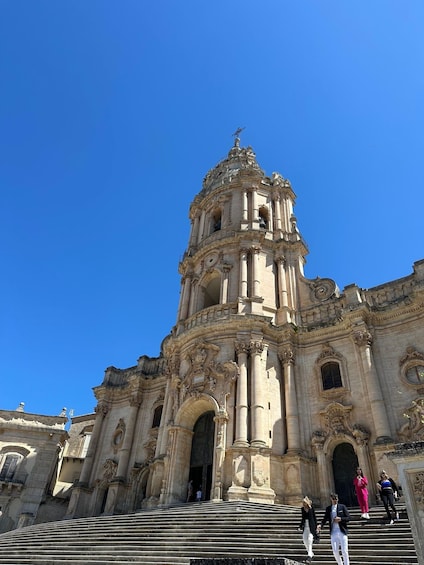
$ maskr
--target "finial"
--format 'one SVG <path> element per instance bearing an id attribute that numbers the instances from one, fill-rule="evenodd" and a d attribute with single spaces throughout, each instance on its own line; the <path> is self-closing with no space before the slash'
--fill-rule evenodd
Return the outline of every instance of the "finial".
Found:
<path id="1" fill-rule="evenodd" d="M 234 146 L 236 146 L 238 147 L 240 143 L 240 138 L 239 136 L 241 132 L 246 128 L 244 127 L 240 128 L 239 126 L 233 134 L 232 134 L 235 138 Z"/>
<path id="2" fill-rule="evenodd" d="M 66 417 L 67 408 L 65 407 L 63 407 L 61 413 L 60 412 L 59 417 Z"/>
<path id="3" fill-rule="evenodd" d="M 24 402 L 20 402 L 19 406 L 17 407 L 15 411 L 22 412 L 24 412 L 24 408 L 25 404 Z"/>

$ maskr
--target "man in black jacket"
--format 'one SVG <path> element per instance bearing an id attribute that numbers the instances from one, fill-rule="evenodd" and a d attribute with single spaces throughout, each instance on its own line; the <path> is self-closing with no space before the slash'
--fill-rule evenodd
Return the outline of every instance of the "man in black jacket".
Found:
<path id="1" fill-rule="evenodd" d="M 331 543 L 334 556 L 338 565 L 349 565 L 348 540 L 348 527 L 347 525 L 350 519 L 350 515 L 346 505 L 338 503 L 338 495 L 334 493 L 330 494 L 331 504 L 326 508 L 325 513 L 320 525 L 317 526 L 317 531 L 320 532 L 322 527 L 327 521 L 330 525 Z M 340 548 L 343 557 L 343 561 L 340 553 Z"/>

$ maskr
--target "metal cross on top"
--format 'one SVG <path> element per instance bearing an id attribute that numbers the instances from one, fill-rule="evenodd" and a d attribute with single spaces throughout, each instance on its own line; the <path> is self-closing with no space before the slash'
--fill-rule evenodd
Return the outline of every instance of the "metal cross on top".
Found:
<path id="1" fill-rule="evenodd" d="M 235 132 L 232 135 L 236 138 L 238 138 L 240 133 L 245 129 L 245 127 L 239 128 L 241 127 L 237 128 Z"/>

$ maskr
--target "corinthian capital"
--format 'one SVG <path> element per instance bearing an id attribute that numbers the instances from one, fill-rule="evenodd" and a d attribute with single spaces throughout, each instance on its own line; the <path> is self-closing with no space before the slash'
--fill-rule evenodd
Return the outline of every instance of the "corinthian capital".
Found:
<path id="1" fill-rule="evenodd" d="M 243 353 L 248 354 L 250 350 L 250 346 L 248 343 L 241 341 L 236 341 L 235 344 L 235 350 L 238 356 L 239 355 Z"/>
<path id="2" fill-rule="evenodd" d="M 250 351 L 253 353 L 262 353 L 263 349 L 264 349 L 264 345 L 262 340 L 252 340 L 250 343 Z"/>
<path id="3" fill-rule="evenodd" d="M 352 335 L 354 342 L 357 346 L 371 346 L 373 341 L 373 338 L 371 334 L 368 330 L 355 330 Z"/>
<path id="4" fill-rule="evenodd" d="M 281 362 L 284 364 L 288 363 L 290 364 L 294 364 L 295 362 L 295 354 L 294 350 L 290 347 L 286 347 L 284 350 L 279 353 L 279 357 Z"/>

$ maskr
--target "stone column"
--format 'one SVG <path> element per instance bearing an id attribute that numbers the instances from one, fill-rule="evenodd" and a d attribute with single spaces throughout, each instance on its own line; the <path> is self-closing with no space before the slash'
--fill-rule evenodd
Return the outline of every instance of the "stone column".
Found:
<path id="1" fill-rule="evenodd" d="M 242 222 L 248 222 L 248 192 L 247 188 L 244 188 L 242 194 Z"/>
<path id="2" fill-rule="evenodd" d="M 256 187 L 252 187 L 251 191 L 252 203 L 251 201 L 252 207 L 252 227 L 254 226 L 257 228 L 259 225 L 259 214 L 257 200 L 257 192 Z"/>
<path id="3" fill-rule="evenodd" d="M 251 248 L 252 268 L 252 272 L 253 284 L 252 293 L 253 297 L 260 297 L 260 274 L 259 276 L 260 271 L 259 264 L 261 248 L 256 246 Z"/>
<path id="4" fill-rule="evenodd" d="M 191 282 L 191 291 L 189 295 L 189 308 L 188 317 L 192 316 L 195 312 L 198 297 L 199 287 L 198 283 L 199 281 L 197 277 L 192 277 Z"/>
<path id="5" fill-rule="evenodd" d="M 231 265 L 227 264 L 224 264 L 222 269 L 223 271 L 223 275 L 221 281 L 221 301 L 220 299 L 221 304 L 225 304 L 228 303 L 228 297 L 229 277 L 229 273 L 231 269 Z"/>
<path id="6" fill-rule="evenodd" d="M 386 443 L 392 441 L 390 434 L 390 428 L 385 407 L 385 404 L 381 390 L 380 385 L 373 358 L 371 347 L 373 339 L 369 331 L 365 329 L 355 330 L 352 335 L 354 341 L 358 348 L 360 353 L 364 377 L 368 392 L 371 407 L 371 411 L 377 438 L 375 443 Z"/>
<path id="7" fill-rule="evenodd" d="M 249 348 L 249 344 L 239 341 L 234 345 L 238 356 L 239 374 L 237 385 L 236 414 L 235 431 L 235 437 L 234 446 L 243 447 L 248 445 L 248 390 L 247 367 L 247 363 Z"/>
<path id="8" fill-rule="evenodd" d="M 242 299 L 248 297 L 248 263 L 247 265 L 248 250 L 243 248 L 240 252 L 240 274 L 239 295 Z"/>
<path id="9" fill-rule="evenodd" d="M 250 342 L 251 360 L 251 379 L 252 387 L 251 416 L 251 431 L 252 429 L 251 445 L 256 447 L 265 446 L 267 443 L 267 439 L 265 436 L 265 414 L 263 382 L 264 380 L 261 368 L 261 355 L 265 346 L 261 338 Z"/>
<path id="10" fill-rule="evenodd" d="M 279 304 L 279 311 L 277 314 L 277 322 L 280 324 L 288 323 L 291 321 L 290 316 L 288 302 L 288 296 L 286 276 L 285 267 L 285 256 L 278 256 L 276 259 L 278 271 L 277 278 L 278 282 Z"/>
<path id="11" fill-rule="evenodd" d="M 215 501 L 219 501 L 223 499 L 223 490 L 224 468 L 226 441 L 226 435 L 228 419 L 228 414 L 222 407 L 214 418 L 215 426 L 215 451 L 213 475 L 213 483 L 211 495 L 211 499 Z"/>
<path id="12" fill-rule="evenodd" d="M 283 365 L 284 386 L 285 390 L 286 414 L 287 432 L 288 452 L 299 452 L 301 447 L 300 444 L 299 417 L 295 381 L 294 365 L 295 361 L 294 351 L 288 346 L 280 355 L 280 359 Z"/>
<path id="13" fill-rule="evenodd" d="M 95 407 L 96 417 L 88 449 L 84 461 L 83 466 L 78 483 L 78 486 L 86 487 L 89 483 L 91 473 L 93 469 L 94 460 L 98 441 L 102 430 L 104 419 L 107 414 L 109 409 L 106 403 L 101 402 Z"/>
<path id="14" fill-rule="evenodd" d="M 188 314 L 189 304 L 190 298 L 191 282 L 191 278 L 188 274 L 184 277 L 183 288 L 180 315 L 180 320 L 182 321 L 186 319 Z"/>
<path id="15" fill-rule="evenodd" d="M 121 480 L 125 482 L 128 471 L 128 464 L 134 437 L 134 431 L 137 420 L 138 411 L 141 404 L 141 399 L 138 393 L 132 395 L 130 402 L 130 408 L 128 412 L 128 418 L 126 426 L 125 434 L 122 446 L 119 452 L 119 460 L 116 475 L 116 480 Z"/>
<path id="16" fill-rule="evenodd" d="M 189 245 L 195 245 L 198 239 L 199 221 L 199 217 L 200 216 L 196 215 L 193 222 L 191 234 L 190 241 Z"/>
<path id="17" fill-rule="evenodd" d="M 275 214 L 274 231 L 282 232 L 280 231 L 282 230 L 281 223 L 281 215 L 280 200 L 280 196 L 278 193 L 274 194 L 274 208 Z"/>
<path id="18" fill-rule="evenodd" d="M 330 494 L 333 489 L 330 480 L 330 475 L 324 451 L 324 444 L 326 439 L 325 435 L 316 432 L 312 440 L 312 445 L 315 451 L 317 462 L 317 467 L 319 480 L 318 480 L 320 491 L 319 493 L 321 505 L 324 506 L 326 505 Z"/>
<path id="19" fill-rule="evenodd" d="M 197 237 L 197 243 L 198 243 L 202 240 L 204 231 L 205 217 L 205 211 L 202 211 L 200 219 L 200 223 L 198 232 Z"/>

